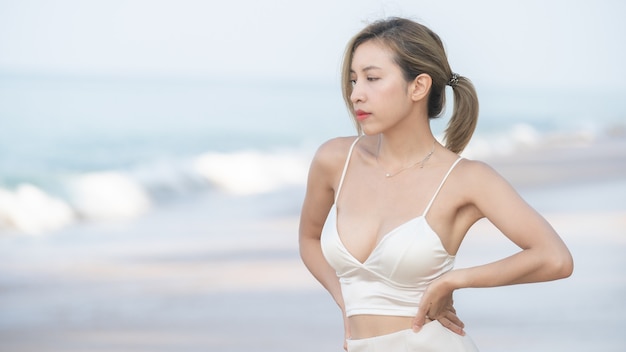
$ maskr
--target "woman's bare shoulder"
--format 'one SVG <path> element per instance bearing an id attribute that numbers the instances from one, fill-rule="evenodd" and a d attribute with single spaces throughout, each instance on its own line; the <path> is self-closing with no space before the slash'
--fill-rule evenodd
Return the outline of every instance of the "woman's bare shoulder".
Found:
<path id="1" fill-rule="evenodd" d="M 490 190 L 500 190 L 504 187 L 511 187 L 508 181 L 501 175 L 490 165 L 484 161 L 467 159 L 463 158 L 457 166 L 456 178 L 459 184 L 467 191 L 471 193 L 483 192 Z"/>
<path id="2" fill-rule="evenodd" d="M 357 137 L 352 136 L 350 137 L 336 137 L 325 142 L 320 146 L 315 154 L 313 161 L 313 165 L 327 169 L 335 169 L 339 166 L 343 165 L 346 159 L 346 157 L 352 144 Z"/>
<path id="3" fill-rule="evenodd" d="M 470 180 L 475 179 L 481 180 L 484 177 L 501 177 L 494 168 L 487 163 L 483 161 L 479 160 L 475 160 L 464 158 L 459 162 L 458 168 L 460 174 L 463 174 L 463 177 Z"/>

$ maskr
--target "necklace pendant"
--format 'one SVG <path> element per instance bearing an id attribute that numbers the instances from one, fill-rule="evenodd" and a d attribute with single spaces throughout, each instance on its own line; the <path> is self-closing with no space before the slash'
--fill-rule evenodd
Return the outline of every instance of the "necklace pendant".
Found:
<path id="1" fill-rule="evenodd" d="M 393 173 L 385 172 L 385 177 L 388 178 L 392 177 L 401 173 L 402 172 L 418 165 L 419 165 L 420 170 L 424 168 L 424 164 L 428 161 L 433 154 L 435 150 L 436 142 L 434 139 L 432 148 L 430 152 L 420 161 L 410 165 L 402 168 Z M 379 139 L 378 152 L 376 156 L 376 161 L 380 164 L 378 160 L 378 156 L 380 152 L 380 137 Z"/>

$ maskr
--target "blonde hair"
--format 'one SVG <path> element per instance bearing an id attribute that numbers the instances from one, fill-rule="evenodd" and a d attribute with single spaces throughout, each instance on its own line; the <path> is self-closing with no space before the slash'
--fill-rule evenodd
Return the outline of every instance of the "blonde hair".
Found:
<path id="1" fill-rule="evenodd" d="M 445 106 L 445 86 L 450 83 L 454 93 L 454 100 L 452 116 L 445 131 L 445 147 L 456 153 L 461 153 L 469 142 L 477 124 L 478 112 L 478 98 L 474 87 L 470 80 L 465 77 L 455 75 L 455 80 L 451 81 L 453 74 L 448 62 L 446 53 L 441 40 L 438 35 L 425 26 L 407 19 L 399 18 L 391 18 L 372 23 L 352 38 L 348 44 L 344 55 L 342 71 L 342 91 L 344 100 L 350 112 L 358 132 L 362 133 L 361 127 L 357 122 L 351 100 L 352 88 L 350 73 L 354 52 L 359 45 L 371 40 L 379 41 L 393 52 L 395 62 L 403 72 L 405 80 L 409 82 L 419 75 L 425 73 L 431 77 L 432 83 L 429 94 L 427 108 L 429 118 L 438 118 L 443 114 Z"/>

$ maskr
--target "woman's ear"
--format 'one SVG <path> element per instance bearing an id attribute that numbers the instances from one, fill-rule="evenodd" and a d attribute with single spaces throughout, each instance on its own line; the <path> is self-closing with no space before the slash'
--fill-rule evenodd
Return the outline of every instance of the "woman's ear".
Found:
<path id="1" fill-rule="evenodd" d="M 424 73 L 417 76 L 409 85 L 409 93 L 413 101 L 418 101 L 427 98 L 432 84 L 432 78 L 427 74 Z"/>

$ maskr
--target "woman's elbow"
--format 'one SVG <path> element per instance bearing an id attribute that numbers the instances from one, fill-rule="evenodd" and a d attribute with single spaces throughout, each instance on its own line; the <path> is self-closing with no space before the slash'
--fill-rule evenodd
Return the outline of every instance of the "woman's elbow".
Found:
<path id="1" fill-rule="evenodd" d="M 551 275 L 553 280 L 563 279 L 568 277 L 572 275 L 574 266 L 573 258 L 570 252 L 566 248 L 557 255 L 552 256 L 549 264 L 550 268 Z"/>

